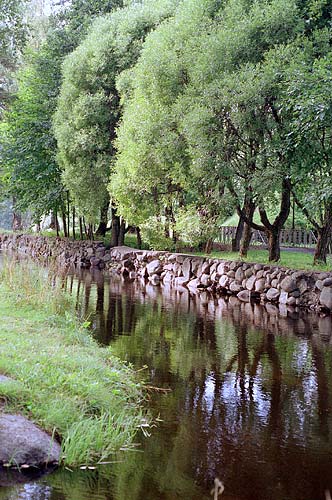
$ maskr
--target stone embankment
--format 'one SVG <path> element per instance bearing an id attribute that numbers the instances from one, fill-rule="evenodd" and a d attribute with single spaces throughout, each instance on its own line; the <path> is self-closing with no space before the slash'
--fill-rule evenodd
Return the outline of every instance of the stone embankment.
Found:
<path id="1" fill-rule="evenodd" d="M 65 239 L 36 236 L 4 234 L 0 236 L 0 248 L 6 251 L 13 251 L 46 261 L 52 260 L 61 265 L 74 265 L 80 267 L 97 267 L 121 274 L 125 279 L 139 279 L 144 280 L 155 286 L 187 287 L 192 294 L 205 291 L 221 295 L 233 295 L 244 302 L 257 301 L 276 304 L 290 308 L 299 307 L 322 312 L 332 312 L 332 272 L 320 272 L 298 271 L 277 266 L 237 261 L 229 261 L 163 252 L 143 251 L 135 250 L 128 247 L 118 247 L 107 250 L 101 242 L 73 241 Z"/>

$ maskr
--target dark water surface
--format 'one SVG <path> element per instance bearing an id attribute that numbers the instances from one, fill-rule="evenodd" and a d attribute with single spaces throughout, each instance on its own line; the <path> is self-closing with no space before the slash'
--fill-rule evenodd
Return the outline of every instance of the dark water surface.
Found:
<path id="1" fill-rule="evenodd" d="M 239 303 L 236 299 L 208 301 L 205 293 L 193 298 L 186 290 L 178 291 L 133 283 L 125 283 L 116 277 L 106 277 L 100 272 L 86 272 L 64 278 L 64 286 L 77 297 L 82 317 L 90 319 L 94 336 L 103 344 L 110 344 L 117 355 L 133 363 L 136 369 L 146 368 L 141 372 L 152 386 L 171 389 L 171 393 L 151 392 L 149 405 L 154 416 L 162 419 L 149 438 L 141 437 L 139 450 L 124 453 L 117 458 L 120 462 L 91 471 L 60 470 L 38 480 L 0 489 L 0 500 L 176 500 L 202 500 L 212 498 L 210 493 L 215 476 L 226 484 L 221 500 L 323 500 L 325 488 L 332 490 L 332 354 L 331 319 L 268 306 L 268 311 L 259 305 Z"/>

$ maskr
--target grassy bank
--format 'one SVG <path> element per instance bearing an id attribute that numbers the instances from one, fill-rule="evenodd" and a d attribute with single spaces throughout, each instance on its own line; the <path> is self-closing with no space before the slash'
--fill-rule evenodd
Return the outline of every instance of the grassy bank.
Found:
<path id="1" fill-rule="evenodd" d="M 238 252 L 224 251 L 214 251 L 208 255 L 204 253 L 195 252 L 195 255 L 203 255 L 212 258 L 218 258 L 227 260 L 242 260 L 248 262 L 277 265 L 294 269 L 320 271 L 330 271 L 332 268 L 332 260 L 331 256 L 328 256 L 327 263 L 326 265 L 313 265 L 313 254 L 308 252 L 292 251 L 281 250 L 281 257 L 277 264 L 268 262 L 268 251 L 265 249 L 250 249 L 247 258 L 243 259 L 240 259 Z"/>
<path id="2" fill-rule="evenodd" d="M 51 286 L 45 271 L 26 264 L 5 264 L 0 276 L 0 343 L 1 347 L 0 372 L 15 380 L 0 384 L 0 399 L 5 402 L 5 410 L 19 412 L 27 416 L 61 439 L 64 463 L 71 465 L 90 464 L 106 460 L 118 449 L 129 446 L 142 421 L 142 393 L 132 370 L 112 355 L 110 349 L 100 347 L 78 323 L 75 317 L 71 298 L 62 291 L 60 286 Z"/>

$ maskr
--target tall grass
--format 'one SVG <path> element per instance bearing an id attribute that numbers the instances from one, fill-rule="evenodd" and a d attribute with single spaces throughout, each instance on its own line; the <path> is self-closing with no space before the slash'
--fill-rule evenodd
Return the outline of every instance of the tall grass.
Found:
<path id="1" fill-rule="evenodd" d="M 61 284 L 52 281 L 45 270 L 26 263 L 5 262 L 0 275 L 0 342 L 1 346 L 0 373 L 12 378 L 13 382 L 0 383 L 0 397 L 6 404 L 6 411 L 17 411 L 31 418 L 48 431 L 58 437 L 62 444 L 62 460 L 68 465 L 91 464 L 105 460 L 114 452 L 123 447 L 129 447 L 144 417 L 141 388 L 135 379 L 133 370 L 114 356 L 110 348 L 101 347 L 78 322 L 75 316 L 73 301 L 61 288 Z"/>

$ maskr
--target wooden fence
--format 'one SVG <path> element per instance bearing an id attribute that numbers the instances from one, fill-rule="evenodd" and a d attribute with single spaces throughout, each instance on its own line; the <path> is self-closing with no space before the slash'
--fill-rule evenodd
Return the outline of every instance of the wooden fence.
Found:
<path id="1" fill-rule="evenodd" d="M 314 248 L 316 244 L 317 240 L 315 235 L 312 231 L 308 231 L 300 229 L 282 229 L 280 237 L 280 245 L 286 247 L 291 247 Z M 220 234 L 219 243 L 227 245 L 231 245 L 233 237 L 234 239 L 237 227 L 228 227 L 224 226 L 220 228 Z M 267 245 L 267 239 L 266 235 L 263 231 L 253 230 L 251 241 L 251 245 Z"/>

